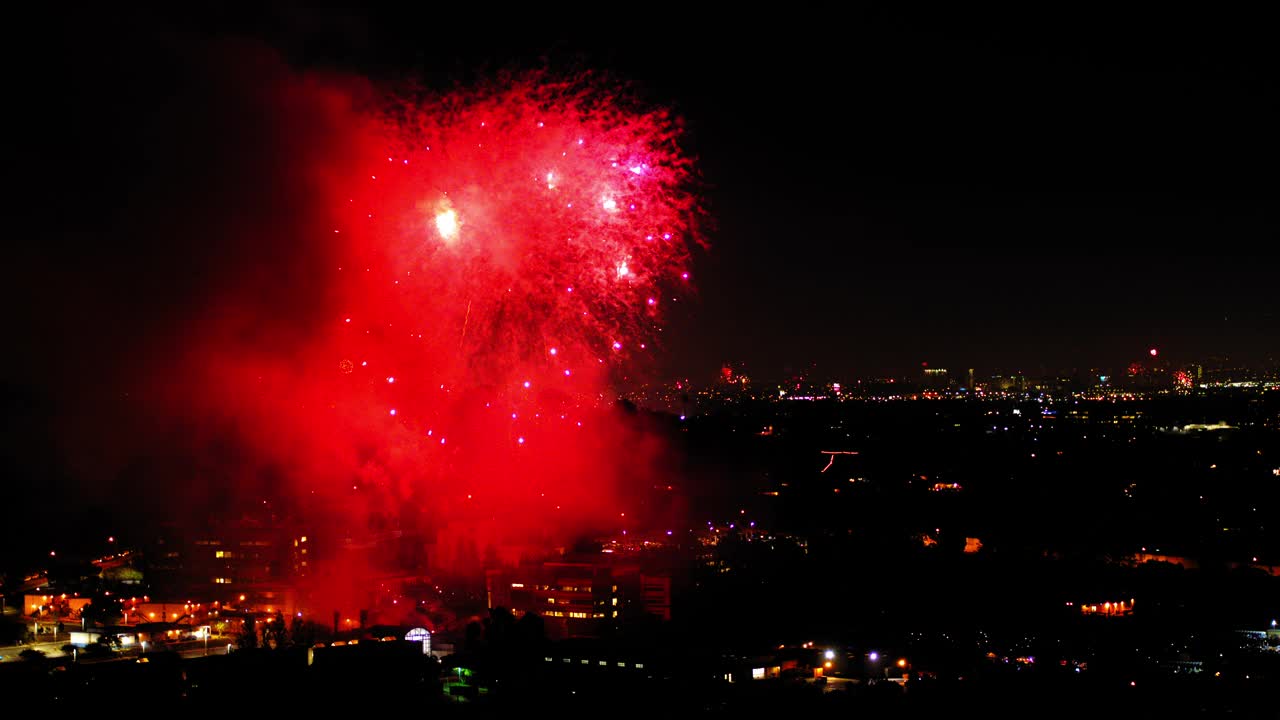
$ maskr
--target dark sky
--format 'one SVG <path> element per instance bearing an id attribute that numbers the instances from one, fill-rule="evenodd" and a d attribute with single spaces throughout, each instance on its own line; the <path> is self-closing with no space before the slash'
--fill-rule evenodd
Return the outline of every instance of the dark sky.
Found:
<path id="1" fill-rule="evenodd" d="M 14 105 L 33 125 L 20 141 L 19 157 L 31 162 L 33 229 L 18 253 L 32 253 L 34 273 L 59 268 L 57 282 L 77 284 L 76 273 L 92 273 L 101 248 L 74 263 L 104 225 L 117 232 L 154 208 L 118 202 L 146 165 L 132 158 L 148 132 L 165 133 L 173 96 L 194 82 L 155 48 L 239 36 L 278 49 L 298 68 L 352 71 L 383 79 L 418 74 L 443 85 L 510 65 L 605 69 L 635 82 L 644 99 L 673 107 L 685 118 L 689 151 L 698 155 L 716 228 L 695 269 L 699 296 L 669 327 L 664 373 L 709 379 L 723 361 L 742 362 L 752 374 L 768 377 L 811 365 L 832 376 L 907 371 L 920 365 L 1029 370 L 1122 366 L 1155 344 L 1174 362 L 1224 355 L 1255 363 L 1280 355 L 1276 189 L 1276 82 L 1260 17 L 1086 13 L 904 15 L 872 10 L 697 11 L 678 4 L 606 12 L 599 6 L 557 11 L 465 12 L 426 5 L 414 10 L 305 10 L 277 4 L 267 9 L 202 6 L 170 14 L 69 14 L 32 19 L 30 43 L 11 48 L 28 102 Z M 18 367 L 45 365 L 43 338 L 71 332 L 75 320 L 43 313 L 40 302 L 20 306 Z M 114 288 L 137 314 L 183 311 L 164 283 L 137 283 L 135 275 Z M 163 262 L 147 243 L 124 243 L 114 261 L 145 269 Z M 109 343 L 99 343 L 85 364 L 117 364 Z"/>

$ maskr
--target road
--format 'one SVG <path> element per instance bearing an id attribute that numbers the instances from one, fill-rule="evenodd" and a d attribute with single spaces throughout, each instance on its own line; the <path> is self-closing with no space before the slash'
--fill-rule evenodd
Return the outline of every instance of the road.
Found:
<path id="1" fill-rule="evenodd" d="M 58 658 L 64 656 L 61 648 L 69 642 L 69 634 L 62 633 L 59 640 L 12 646 L 0 646 L 0 662 L 14 662 L 22 660 L 18 655 L 25 649 L 34 649 L 44 652 L 48 658 Z M 202 640 L 189 640 L 166 644 L 165 651 L 175 651 L 184 659 L 204 656 L 206 652 L 206 643 Z M 210 638 L 207 648 L 207 655 L 227 654 L 229 638 L 215 636 Z M 113 658 L 136 657 L 143 655 L 141 649 L 137 646 L 115 652 Z"/>
<path id="2" fill-rule="evenodd" d="M 61 647 L 69 642 L 69 635 L 63 633 L 63 638 L 59 641 L 40 642 L 26 645 L 6 646 L 0 646 L 0 662 L 20 661 L 19 653 L 27 649 L 35 649 L 43 652 L 49 657 L 62 657 Z"/>

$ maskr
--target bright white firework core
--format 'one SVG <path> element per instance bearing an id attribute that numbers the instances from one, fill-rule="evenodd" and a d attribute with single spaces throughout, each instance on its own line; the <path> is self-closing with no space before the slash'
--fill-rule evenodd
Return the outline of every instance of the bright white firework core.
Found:
<path id="1" fill-rule="evenodd" d="M 437 213 L 435 220 L 437 228 L 442 238 L 447 241 L 451 241 L 456 238 L 458 230 L 458 225 L 456 213 L 452 209 Z"/>

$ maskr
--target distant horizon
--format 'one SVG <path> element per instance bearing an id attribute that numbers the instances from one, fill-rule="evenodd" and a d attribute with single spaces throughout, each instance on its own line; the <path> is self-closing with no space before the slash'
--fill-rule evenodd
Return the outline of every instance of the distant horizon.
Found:
<path id="1" fill-rule="evenodd" d="M 926 361 L 914 366 L 889 366 L 858 368 L 828 368 L 816 363 L 794 363 L 781 370 L 757 371 L 747 362 L 725 362 L 705 369 L 696 375 L 666 373 L 662 377 L 638 380 L 639 384 L 667 383 L 672 382 L 715 383 L 723 367 L 731 366 L 736 374 L 745 375 L 753 382 L 771 383 L 787 381 L 803 375 L 837 380 L 842 377 L 851 379 L 908 378 L 921 375 L 926 368 L 943 369 L 956 376 L 973 369 L 977 378 L 1010 373 L 1039 377 L 1076 375 L 1097 371 L 1105 371 L 1117 374 L 1125 372 L 1131 364 L 1137 363 L 1175 369 L 1191 366 L 1200 366 L 1207 371 L 1234 369 L 1262 372 L 1280 368 L 1280 355 L 1237 360 L 1225 355 L 1205 355 L 1171 359 L 1161 352 L 1155 359 L 1144 353 L 1128 359 L 1089 365 L 1052 365 L 1047 362 L 1020 365 L 1015 363 L 994 365 L 971 363 L 948 364 Z"/>

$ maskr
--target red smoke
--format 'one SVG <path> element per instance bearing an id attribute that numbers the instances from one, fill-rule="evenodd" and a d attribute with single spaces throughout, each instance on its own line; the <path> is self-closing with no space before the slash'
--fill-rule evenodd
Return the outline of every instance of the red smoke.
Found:
<path id="1" fill-rule="evenodd" d="M 306 198 L 264 226 L 240 217 L 226 228 L 255 236 L 227 277 L 189 320 L 190 340 L 176 365 L 184 381 L 167 392 L 169 410 L 230 426 L 249 458 L 240 473 L 271 466 L 296 507 L 311 507 L 344 522 L 325 529 L 336 536 L 399 528 L 423 532 L 433 568 L 476 570 L 485 557 L 512 560 L 525 548 L 561 547 L 580 533 L 633 524 L 644 509 L 628 501 L 657 482 L 660 443 L 614 407 L 610 378 L 648 362 L 661 338 L 663 308 L 686 290 L 690 244 L 697 242 L 700 214 L 689 160 L 680 153 L 674 117 L 643 108 L 593 77 L 558 79 L 537 73 L 496 78 L 482 87 L 390 95 L 357 83 L 279 77 L 267 107 L 309 127 L 298 140 L 285 122 L 273 181 L 295 184 L 286 194 Z M 230 478 L 232 493 L 256 487 L 244 478 Z"/>
<path id="2" fill-rule="evenodd" d="M 203 43 L 161 33 L 125 45 L 91 31 L 42 105 L 47 123 L 33 180 L 54 210 L 10 266 L 20 350 L 9 355 L 6 374 L 29 387 L 50 428 L 74 496 L 97 533 L 146 544 L 157 524 L 173 522 L 193 541 L 207 524 L 232 524 L 251 512 L 299 521 L 317 552 L 307 562 L 328 595 L 312 608 L 365 607 L 363 572 L 427 565 L 428 571 L 477 573 L 486 562 L 564 546 L 586 533 L 637 527 L 654 514 L 653 487 L 669 487 L 662 439 L 615 406 L 610 382 L 620 374 L 640 375 L 662 343 L 662 315 L 689 287 L 689 250 L 698 242 L 701 216 L 692 163 L 680 152 L 678 121 L 601 78 L 519 74 L 447 91 L 392 91 L 359 77 L 300 72 L 252 41 Z"/>

